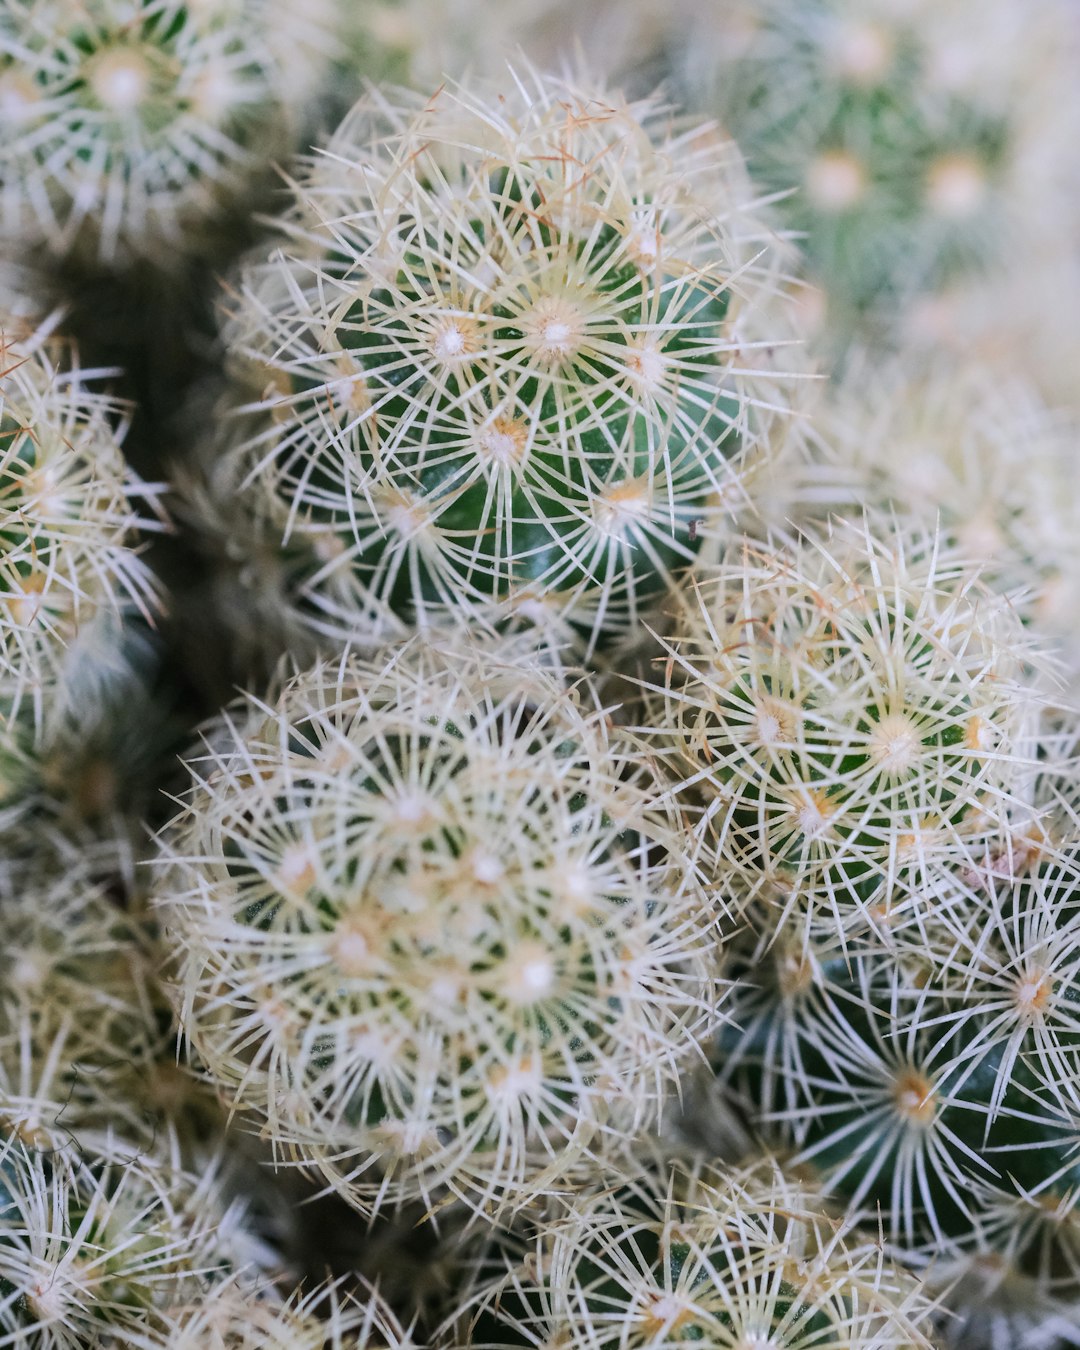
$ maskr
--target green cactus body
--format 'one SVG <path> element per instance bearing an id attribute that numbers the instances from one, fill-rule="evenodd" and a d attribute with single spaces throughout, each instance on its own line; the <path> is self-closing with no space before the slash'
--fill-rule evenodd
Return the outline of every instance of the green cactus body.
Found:
<path id="1" fill-rule="evenodd" d="M 775 381 L 755 369 L 772 269 L 736 152 L 707 129 L 678 134 L 664 129 L 652 107 L 588 97 L 553 80 L 535 79 L 489 105 L 470 91 L 447 92 L 421 109 L 369 100 L 353 111 L 299 186 L 282 248 L 241 276 L 241 295 L 225 336 L 237 373 L 262 395 L 259 428 L 230 453 L 233 469 L 222 490 L 242 484 L 263 524 L 290 552 L 310 554 L 304 602 L 325 625 L 380 607 L 420 621 L 440 608 L 551 619 L 584 637 L 589 649 L 634 624 L 675 573 L 693 562 L 711 520 L 740 495 L 740 475 L 753 453 Z"/>
<path id="2" fill-rule="evenodd" d="M 95 248 L 99 260 L 110 263 L 149 253 L 162 262 L 191 247 L 200 230 L 237 197 L 259 169 L 261 156 L 288 145 L 288 130 L 312 95 L 312 80 L 323 71 L 338 17 L 333 0 L 306 10 L 304 26 L 289 21 L 286 8 L 270 0 L 33 0 L 5 7 L 0 17 L 0 140 L 0 230 L 14 246 L 31 249 L 42 243 L 55 254 Z"/>
<path id="3" fill-rule="evenodd" d="M 467 1310 L 452 1325 L 459 1339 L 436 1343 L 492 1347 L 571 1344 L 590 1348 L 688 1345 L 765 1346 L 794 1350 L 882 1345 L 909 1347 L 928 1345 L 918 1326 L 926 1321 L 910 1280 L 873 1255 L 856 1230 L 838 1228 L 819 1197 L 768 1161 L 729 1171 L 656 1158 L 635 1160 L 633 1181 L 590 1188 L 564 1205 L 565 1212 L 541 1224 L 532 1248 L 514 1262 L 513 1239 L 495 1238 L 476 1264 L 475 1281 L 462 1302 Z"/>
<path id="4" fill-rule="evenodd" d="M 649 780 L 594 714 L 584 714 L 554 680 L 487 657 L 426 650 L 416 644 L 382 664 L 348 663 L 299 676 L 274 705 L 249 707 L 213 751 L 218 767 L 200 783 L 163 841 L 162 917 L 178 949 L 175 998 L 187 1038 L 220 1087 L 270 1122 L 274 1135 L 317 1163 L 346 1198 L 363 1208 L 450 1188 L 477 1205 L 516 1202 L 536 1185 L 655 1118 L 679 1064 L 720 1016 L 714 914 L 671 852 L 674 820 L 649 805 Z"/>

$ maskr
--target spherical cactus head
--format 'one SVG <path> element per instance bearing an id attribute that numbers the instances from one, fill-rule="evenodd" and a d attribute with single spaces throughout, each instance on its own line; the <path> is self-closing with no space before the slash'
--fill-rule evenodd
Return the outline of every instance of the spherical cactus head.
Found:
<path id="1" fill-rule="evenodd" d="M 918 911 L 902 902 L 930 873 L 935 858 L 999 835 L 1014 786 L 1026 772 L 1033 749 L 1029 732 L 1037 699 L 1022 686 L 1026 664 L 1041 652 L 1005 601 L 979 585 L 977 573 L 957 554 L 950 555 L 932 530 L 902 528 L 881 517 L 867 517 L 832 528 L 827 537 L 732 543 L 714 573 L 686 589 L 652 703 L 650 740 L 664 753 L 688 803 L 697 803 L 696 835 L 721 885 L 739 879 L 745 892 L 775 898 L 778 914 L 805 908 L 818 915 L 825 931 L 853 934 L 904 913 L 917 923 Z"/>
<path id="2" fill-rule="evenodd" d="M 315 1161 L 349 1200 L 364 1206 L 451 1188 L 477 1205 L 517 1199 L 656 1118 L 669 1086 L 721 1017 L 715 918 L 681 859 L 674 817 L 653 804 L 657 792 L 646 767 L 608 731 L 603 714 L 582 707 L 551 678 L 483 659 L 413 647 L 381 663 L 347 660 L 299 675 L 272 703 L 246 705 L 213 739 L 186 808 L 163 839 L 162 917 L 177 951 L 176 999 L 186 1037 L 222 1090 L 266 1120 L 275 1139 Z"/>
<path id="3" fill-rule="evenodd" d="M 547 77 L 508 75 L 501 85 L 442 89 L 434 99 L 370 97 L 353 111 L 299 184 L 282 245 L 244 272 L 225 341 L 263 416 L 237 449 L 235 477 L 288 548 L 309 555 L 304 599 L 317 621 L 355 628 L 357 608 L 388 608 L 421 621 L 445 606 L 566 625 L 591 648 L 637 623 L 649 604 L 696 556 L 709 521 L 739 497 L 741 476 L 784 381 L 769 375 L 766 349 L 783 342 L 788 325 L 769 305 L 780 263 L 732 145 L 709 128 L 680 129 L 656 103 L 635 104 Z"/>
<path id="4" fill-rule="evenodd" d="M 914 1279 L 889 1264 L 872 1240 L 832 1216 L 821 1196 L 768 1159 L 730 1170 L 693 1161 L 671 1161 L 635 1158 L 636 1170 L 625 1182 L 616 1174 L 566 1203 L 563 1213 L 539 1225 L 534 1242 L 520 1244 L 515 1262 L 512 1239 L 496 1236 L 480 1260 L 455 1330 L 470 1344 L 509 1346 L 574 1344 L 601 1350 L 703 1344 L 730 1347 L 874 1346 L 927 1347 L 928 1304 L 919 1298 Z"/>
<path id="5" fill-rule="evenodd" d="M 39 0 L 4 7 L 0 20 L 0 232 L 12 248 L 93 257 L 98 263 L 119 264 L 144 255 L 165 266 L 196 249 L 199 237 L 235 202 L 274 153 L 285 152 L 334 48 L 338 0 L 318 0 L 304 12 L 304 24 L 288 23 L 288 9 L 274 0 L 98 0 Z M 282 41 L 283 20 L 290 41 Z"/>

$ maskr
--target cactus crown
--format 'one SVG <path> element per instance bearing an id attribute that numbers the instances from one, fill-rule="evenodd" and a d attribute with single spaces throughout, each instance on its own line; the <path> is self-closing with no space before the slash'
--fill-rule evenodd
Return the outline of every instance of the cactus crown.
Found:
<path id="1" fill-rule="evenodd" d="M 649 805 L 650 779 L 595 713 L 584 714 L 555 682 L 463 658 L 414 648 L 382 665 L 348 661 L 301 675 L 269 706 L 250 704 L 213 745 L 184 811 L 163 838 L 162 914 L 180 952 L 176 994 L 186 1035 L 217 1081 L 271 1122 L 274 1137 L 316 1158 L 348 1198 L 361 1202 L 419 1194 L 446 1183 L 479 1203 L 533 1184 L 532 1177 L 569 1166 L 576 1150 L 631 1132 L 654 1117 L 679 1068 L 719 1019 L 710 915 L 673 853 L 673 818 Z"/>
<path id="2" fill-rule="evenodd" d="M 306 12 L 307 26 L 290 25 L 291 44 L 279 42 L 273 28 L 287 12 L 273 0 L 32 0 L 3 8 L 0 25 L 0 232 L 27 245 L 42 244 L 63 254 L 92 236 L 101 259 L 109 262 L 130 252 L 170 256 L 161 241 L 190 243 L 190 227 L 211 215 L 223 197 L 234 192 L 274 143 L 268 129 L 286 119 L 286 98 L 303 99 L 314 55 L 331 41 L 330 16 L 319 3 Z"/>
<path id="3" fill-rule="evenodd" d="M 832 1219 L 819 1195 L 787 1176 L 773 1160 L 732 1171 L 655 1160 L 638 1167 L 633 1180 L 574 1198 L 561 1216 L 544 1225 L 524 1259 L 514 1264 L 499 1239 L 479 1266 L 480 1274 L 457 1328 L 468 1327 L 469 1344 L 497 1347 L 573 1344 L 593 1350 L 706 1344 L 732 1350 L 808 1350 L 812 1347 L 907 1350 L 930 1346 L 923 1332 L 928 1309 L 918 1297 L 914 1280 L 888 1263 L 875 1243 Z"/>
<path id="4" fill-rule="evenodd" d="M 381 605 L 421 620 L 439 606 L 503 607 L 569 622 L 592 645 L 626 626 L 698 549 L 697 519 L 738 496 L 740 468 L 753 448 L 760 411 L 775 397 L 748 334 L 772 288 L 776 264 L 734 148 L 710 128 L 674 129 L 659 106 L 586 95 L 554 78 L 516 79 L 498 100 L 467 88 L 443 91 L 427 104 L 370 97 L 353 111 L 300 183 L 282 247 L 245 271 L 226 339 L 236 367 L 261 395 L 262 419 L 238 452 L 233 481 L 247 484 L 270 526 L 311 557 L 306 598 L 324 620 Z M 784 337 L 775 320 L 768 341 Z"/>

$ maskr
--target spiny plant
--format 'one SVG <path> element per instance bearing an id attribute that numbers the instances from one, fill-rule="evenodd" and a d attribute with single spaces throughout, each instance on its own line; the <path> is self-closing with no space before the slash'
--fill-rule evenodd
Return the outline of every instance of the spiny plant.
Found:
<path id="1" fill-rule="evenodd" d="M 1056 128 L 1053 107 L 1066 109 L 1076 37 L 1069 5 L 1044 0 L 1019 10 L 1010 0 L 973 6 L 968 0 L 817 0 L 792 6 L 787 0 L 741 0 L 720 10 L 687 5 L 687 23 L 675 26 L 676 59 L 689 100 L 715 109 L 743 145 L 752 171 L 764 187 L 789 194 L 782 205 L 785 223 L 803 236 L 810 273 L 825 289 L 833 334 L 844 342 L 854 329 L 888 339 L 904 309 L 915 297 L 982 268 L 1005 271 L 1026 225 L 1034 226 L 1071 174 L 1069 147 L 1076 132 L 1067 112 Z"/>
<path id="2" fill-rule="evenodd" d="M 39 821 L 5 841 L 4 867 L 0 875 L 0 1087 L 10 1102 L 24 1102 L 29 1125 L 77 1135 L 89 1128 L 121 1130 L 129 1141 L 153 1139 L 165 1118 L 185 1146 L 221 1122 L 213 1106 L 177 1068 L 171 1013 L 155 976 L 156 957 L 135 890 L 134 863 L 124 846 L 69 837 Z"/>
<path id="3" fill-rule="evenodd" d="M 251 1284 L 265 1280 L 260 1270 L 273 1260 L 271 1252 L 246 1228 L 244 1204 L 223 1198 L 221 1165 L 206 1164 L 198 1177 L 183 1170 L 167 1138 L 150 1152 L 107 1132 L 82 1134 L 76 1140 L 61 1129 L 28 1131 L 5 1099 L 0 1098 L 0 1347 L 33 1345 L 41 1350 L 91 1350 L 104 1345 L 132 1345 L 144 1332 L 168 1333 L 171 1308 L 220 1282 L 241 1277 Z"/>
<path id="4" fill-rule="evenodd" d="M 343 1293 L 340 1284 L 317 1287 L 305 1293 L 296 1293 L 283 1302 L 257 1286 L 253 1291 L 237 1280 L 214 1287 L 208 1295 L 171 1310 L 165 1335 L 149 1333 L 129 1341 L 132 1350 L 417 1350 L 417 1344 L 374 1290 L 364 1290 L 361 1295 Z"/>
<path id="5" fill-rule="evenodd" d="M 220 497 L 244 493 L 257 533 L 290 556 L 289 570 L 303 577 L 294 599 L 317 630 L 348 635 L 385 630 L 395 617 L 424 624 L 446 607 L 547 625 L 593 649 L 630 627 L 698 553 L 703 538 L 741 497 L 742 476 L 784 385 L 771 351 L 789 330 L 771 306 L 783 250 L 761 217 L 735 147 L 710 127 L 679 127 L 656 101 L 633 103 L 547 77 L 509 74 L 500 86 L 448 86 L 427 102 L 406 94 L 363 99 L 301 176 L 275 246 L 238 278 L 223 339 L 236 379 L 232 400 L 243 405 L 215 454 L 211 478 Z"/>
<path id="6" fill-rule="evenodd" d="M 68 688 L 77 678 L 86 693 L 95 671 L 103 682 L 120 643 L 124 616 L 138 614 L 150 622 L 158 606 L 158 587 L 141 556 L 139 530 L 161 523 L 139 507 L 154 501 L 155 489 L 140 482 L 125 465 L 120 445 L 127 409 L 95 385 L 102 372 L 82 370 L 72 354 L 49 340 L 45 328 L 14 341 L 4 340 L 0 353 L 0 543 L 0 802 L 17 805 L 35 760 L 65 706 Z"/>
<path id="7" fill-rule="evenodd" d="M 1008 605 L 978 582 L 978 574 L 929 530 L 899 527 L 880 514 L 835 523 L 826 535 L 731 543 L 712 572 L 684 589 L 658 682 L 646 690 L 647 742 L 664 758 L 676 796 L 697 813 L 693 830 L 702 866 L 734 893 L 769 898 L 777 926 L 803 908 L 824 933 L 854 939 L 869 930 L 919 923 L 931 906 L 924 886 L 940 856 L 976 855 L 1003 827 L 1013 795 L 1032 762 L 1038 699 L 1023 682 L 1041 652 Z"/>
<path id="8" fill-rule="evenodd" d="M 555 679 L 501 661 L 498 652 L 441 652 L 414 643 L 381 662 L 346 657 L 296 676 L 271 702 L 246 701 L 211 736 L 181 813 L 161 838 L 160 916 L 174 960 L 175 1001 L 183 1035 L 222 1094 L 263 1121 L 278 1151 L 315 1163 L 348 1201 L 364 1208 L 450 1190 L 478 1208 L 518 1202 L 656 1120 L 682 1064 L 696 1056 L 722 1016 L 715 912 L 682 859 L 678 816 L 651 804 L 657 790 L 646 762 Z"/>
<path id="9" fill-rule="evenodd" d="M 566 27 L 574 12 L 565 0 L 531 0 L 530 4 L 508 3 L 493 7 L 480 0 L 441 0 L 436 5 L 424 0 L 372 0 L 354 12 L 347 39 L 356 59 L 380 85 L 390 82 L 419 90 L 435 90 L 448 72 L 496 75 L 505 67 L 506 53 L 517 48 L 527 51 L 536 63 L 553 70 L 571 46 Z"/>
<path id="10" fill-rule="evenodd" d="M 598 1350 L 706 1344 L 719 1350 L 909 1350 L 929 1346 L 929 1302 L 921 1298 L 916 1281 L 885 1258 L 875 1238 L 835 1219 L 819 1191 L 799 1181 L 769 1156 L 735 1170 L 654 1156 L 566 1201 L 560 1214 L 538 1226 L 531 1242 L 496 1234 L 475 1264 L 473 1279 L 440 1344 L 498 1350 L 514 1346 L 572 1346 Z"/>
<path id="11" fill-rule="evenodd" d="M 933 928 L 853 958 L 815 943 L 772 942 L 767 916 L 756 915 L 760 950 L 735 979 L 732 1010 L 740 1030 L 723 1032 L 717 1048 L 717 1067 L 774 1145 L 794 1151 L 794 1164 L 817 1168 L 823 1185 L 854 1212 L 875 1211 L 895 1255 L 922 1269 L 950 1316 L 944 1331 L 958 1343 L 1046 1346 L 1080 1315 L 1080 1219 L 1077 1148 L 1080 1137 L 1080 999 L 1076 993 L 1080 959 L 1074 837 L 1071 861 L 1030 860 L 1012 868 L 942 870 Z M 962 894 L 958 903 L 943 896 L 949 883 Z"/>
<path id="12" fill-rule="evenodd" d="M 335 29 L 340 17 L 336 0 L 316 0 L 299 14 L 280 0 L 5 0 L 0 14 L 0 231 L 14 248 L 44 247 L 58 254 L 91 249 L 106 264 L 149 253 L 160 263 L 191 251 L 199 230 L 223 213 L 275 153 L 285 153 L 336 47 Z"/>
<path id="13" fill-rule="evenodd" d="M 1075 641 L 1074 598 L 1080 586 L 1080 510 L 1073 490 L 1076 429 L 1070 416 L 1050 412 L 1026 383 L 966 362 L 936 359 L 933 363 L 909 353 L 884 365 L 854 360 L 846 379 L 835 383 L 816 411 L 812 455 L 797 474 L 792 496 L 812 502 L 815 509 L 849 510 L 862 500 L 889 505 L 902 520 L 939 530 L 945 544 L 980 567 L 985 582 L 1010 598 L 1021 618 L 1057 648 L 1058 666 L 1075 679 L 1080 653 Z"/>

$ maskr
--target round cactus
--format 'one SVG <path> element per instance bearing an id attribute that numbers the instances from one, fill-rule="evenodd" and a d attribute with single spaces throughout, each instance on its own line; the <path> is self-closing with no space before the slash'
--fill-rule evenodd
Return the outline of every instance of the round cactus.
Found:
<path id="1" fill-rule="evenodd" d="M 903 309 L 919 295 L 987 265 L 1004 271 L 1012 252 L 1046 213 L 1048 202 L 1064 203 L 1075 180 L 1071 151 L 1077 128 L 1070 93 L 1077 38 L 1069 4 L 1044 0 L 1020 10 L 1008 0 L 975 6 L 966 0 L 818 0 L 793 6 L 784 0 L 741 0 L 721 12 L 687 5 L 686 23 L 674 26 L 681 78 L 695 104 L 714 107 L 743 145 L 752 171 L 762 184 L 782 194 L 785 223 L 803 235 L 810 273 L 824 289 L 835 336 L 845 341 L 854 329 L 889 338 Z"/>
<path id="2" fill-rule="evenodd" d="M 192 249 L 193 231 L 211 221 L 248 184 L 270 155 L 289 150 L 289 133 L 335 49 L 336 0 L 318 0 L 290 18 L 291 6 L 275 0 L 29 0 L 0 9 L 0 232 L 16 246 L 65 253 L 92 246 L 102 262 L 151 253 L 160 262 Z"/>
<path id="3" fill-rule="evenodd" d="M 1080 1221 L 1074 1148 L 1080 1109 L 1076 1087 L 1080 1065 L 1080 1003 L 1076 991 L 1080 960 L 1074 836 L 1071 861 L 1052 861 L 1053 850 L 1012 869 L 941 871 L 934 922 L 918 939 L 854 957 L 804 940 L 770 947 L 748 963 L 734 985 L 733 1008 L 741 1031 L 721 1036 L 717 1065 L 775 1145 L 796 1151 L 795 1164 L 817 1167 L 823 1184 L 855 1213 L 876 1213 L 894 1254 L 921 1268 L 951 1316 L 945 1328 L 958 1344 L 1045 1346 L 1046 1327 L 1074 1323 L 1080 1308 Z M 764 948 L 768 941 L 768 917 L 755 917 Z"/>
<path id="4" fill-rule="evenodd" d="M 76 1143 L 61 1125 L 27 1137 L 11 1119 L 8 1102 L 0 1098 L 0 1342 L 10 1345 L 32 1344 L 44 1350 L 78 1350 L 108 1344 L 137 1344 L 140 1334 L 168 1331 L 172 1306 L 242 1272 L 253 1285 L 270 1253 L 245 1229 L 243 1206 L 221 1199 L 221 1167 L 209 1165 L 198 1178 L 182 1170 L 167 1148 L 151 1153 L 110 1134 L 82 1134 Z"/>
<path id="5" fill-rule="evenodd" d="M 677 818 L 650 803 L 656 787 L 639 758 L 552 680 L 485 658 L 412 647 L 381 664 L 347 660 L 300 675 L 271 703 L 247 702 L 213 738 L 183 812 L 163 836 L 159 894 L 168 943 L 176 953 L 175 998 L 184 1035 L 220 1090 L 265 1120 L 277 1147 L 316 1162 L 346 1198 L 362 1207 L 450 1188 L 478 1206 L 516 1200 L 655 1120 L 683 1062 L 695 1054 L 721 1018 L 715 914 L 680 861 Z"/>
<path id="6" fill-rule="evenodd" d="M 1021 681 L 1039 651 L 1007 604 L 979 586 L 975 571 L 947 552 L 936 535 L 868 517 L 838 525 L 826 540 L 800 536 L 785 546 L 744 541 L 730 545 L 714 573 L 686 591 L 668 646 L 664 684 L 649 691 L 648 738 L 679 782 L 676 793 L 699 813 L 694 829 L 704 863 L 723 885 L 776 902 L 776 924 L 798 908 L 807 908 L 824 933 L 852 937 L 863 930 L 920 923 L 932 907 L 924 887 L 937 859 L 965 849 L 971 857 L 1003 828 L 1017 784 L 1031 763 L 1038 701 Z"/>
<path id="7" fill-rule="evenodd" d="M 0 804 L 16 805 L 46 741 L 63 718 L 76 683 L 87 695 L 95 679 L 106 684 L 120 649 L 123 617 L 137 612 L 149 620 L 158 606 L 158 587 L 140 556 L 139 528 L 156 524 L 139 513 L 138 500 L 153 493 L 126 468 L 120 446 L 125 408 L 92 384 L 94 373 L 81 370 L 39 332 L 5 346 L 0 387 Z"/>
<path id="8" fill-rule="evenodd" d="M 929 1302 L 920 1298 L 915 1280 L 888 1263 L 875 1240 L 835 1220 L 819 1192 L 786 1174 L 769 1158 L 735 1170 L 711 1168 L 698 1163 L 645 1160 L 628 1180 L 613 1179 L 568 1202 L 562 1214 L 537 1226 L 536 1238 L 515 1253 L 512 1241 L 497 1236 L 480 1261 L 462 1311 L 447 1324 L 454 1336 L 436 1344 L 504 1349 L 515 1346 L 570 1345 L 606 1350 L 705 1344 L 732 1350 L 750 1347 L 802 1348 L 844 1346 L 852 1350 L 929 1348 Z"/>
<path id="9" fill-rule="evenodd" d="M 783 380 L 771 372 L 768 352 L 789 330 L 769 310 L 780 253 L 759 217 L 735 147 L 708 128 L 679 129 L 656 103 L 635 104 L 532 75 L 506 79 L 504 90 L 445 89 L 433 100 L 369 98 L 357 106 L 300 180 L 277 247 L 244 270 L 224 338 L 245 408 L 214 461 L 218 494 L 245 493 L 256 530 L 290 555 L 289 569 L 303 577 L 295 598 L 317 629 L 351 634 L 388 626 L 394 615 L 423 622 L 442 608 L 523 618 L 582 635 L 588 649 L 635 624 L 647 605 L 697 554 L 708 523 L 741 498 L 741 477 Z"/>

